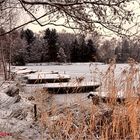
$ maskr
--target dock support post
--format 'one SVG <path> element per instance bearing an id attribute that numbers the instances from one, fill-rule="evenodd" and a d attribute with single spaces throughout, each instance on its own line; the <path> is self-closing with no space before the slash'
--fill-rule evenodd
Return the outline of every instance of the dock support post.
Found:
<path id="1" fill-rule="evenodd" d="M 36 122 L 37 120 L 37 106 L 38 105 L 34 104 L 34 116 Z"/>

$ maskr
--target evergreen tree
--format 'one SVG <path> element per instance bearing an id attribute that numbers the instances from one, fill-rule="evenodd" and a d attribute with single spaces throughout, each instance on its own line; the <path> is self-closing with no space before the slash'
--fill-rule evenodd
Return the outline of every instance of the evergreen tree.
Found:
<path id="1" fill-rule="evenodd" d="M 90 61 L 94 61 L 92 62 L 96 61 L 97 54 L 97 50 L 95 45 L 94 45 L 92 40 L 90 38 L 87 42 L 87 60 Z"/>
<path id="2" fill-rule="evenodd" d="M 72 41 L 73 43 L 76 37 L 75 34 L 63 32 L 64 33 L 59 33 L 58 36 L 59 46 L 63 47 L 65 53 L 67 57 L 67 62 L 70 62 L 71 60 L 71 47 Z"/>
<path id="3" fill-rule="evenodd" d="M 99 52 L 100 57 L 99 55 L 100 59 L 100 61 L 102 61 L 108 63 L 110 59 L 114 58 L 114 54 L 115 52 L 114 47 L 112 47 L 111 41 L 107 40 L 105 40 L 98 50 Z"/>
<path id="4" fill-rule="evenodd" d="M 24 38 L 27 42 L 28 46 L 29 45 L 35 40 L 35 36 L 32 30 L 28 29 L 24 30 L 22 30 L 21 33 L 21 38 L 23 39 Z"/>
<path id="5" fill-rule="evenodd" d="M 38 37 L 37 36 L 35 41 L 34 39 L 34 43 L 33 41 L 31 48 L 31 53 L 30 62 L 34 63 L 41 62 L 42 62 L 44 58 L 42 58 L 42 54 L 47 50 L 44 51 L 43 43 L 41 39 Z"/>
<path id="6" fill-rule="evenodd" d="M 12 58 L 12 64 L 15 65 L 20 66 L 25 65 L 25 53 L 24 49 L 19 49 L 21 50 L 16 51 L 14 56 Z"/>
<path id="7" fill-rule="evenodd" d="M 79 62 L 80 57 L 79 59 L 80 56 L 80 52 L 79 45 L 77 40 L 76 38 L 74 42 L 72 42 L 71 48 L 72 46 L 71 53 L 71 62 Z"/>
<path id="8" fill-rule="evenodd" d="M 30 58 L 32 57 L 31 54 L 31 49 L 32 45 L 35 40 L 36 39 L 34 34 L 32 30 L 28 29 L 27 29 L 23 31 L 22 29 L 21 34 L 21 38 L 25 40 L 27 44 L 26 45 L 26 62 L 30 62 Z"/>
<path id="9" fill-rule="evenodd" d="M 122 45 L 121 58 L 122 63 L 123 62 L 127 62 L 127 61 L 130 56 L 130 50 L 129 41 L 127 39 L 123 39 L 125 40 L 122 40 Z"/>
<path id="10" fill-rule="evenodd" d="M 50 30 L 49 28 L 47 29 L 46 29 L 44 37 L 44 41 L 45 39 L 47 44 L 48 49 L 49 59 L 50 62 L 55 62 L 57 59 L 57 55 L 58 45 L 57 44 L 58 40 L 58 36 L 55 29 Z"/>
<path id="11" fill-rule="evenodd" d="M 79 47 L 80 51 L 78 52 L 80 52 L 79 61 L 82 62 L 88 62 L 88 52 L 85 40 L 85 36 L 82 35 L 80 38 L 80 49 Z"/>
<path id="12" fill-rule="evenodd" d="M 58 53 L 57 54 L 57 58 L 58 62 L 66 62 L 66 55 L 63 48 L 61 47 L 60 46 Z"/>
<path id="13" fill-rule="evenodd" d="M 116 59 L 117 62 L 121 62 L 121 48 L 119 44 L 115 49 L 115 53 Z"/>

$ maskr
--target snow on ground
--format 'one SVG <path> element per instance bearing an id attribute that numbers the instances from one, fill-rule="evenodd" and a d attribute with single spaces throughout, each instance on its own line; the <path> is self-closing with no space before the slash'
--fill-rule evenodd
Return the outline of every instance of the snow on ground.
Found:
<path id="1" fill-rule="evenodd" d="M 108 65 L 97 63 L 75 63 L 77 64 L 49 65 L 45 65 L 45 64 L 37 66 L 33 64 L 29 66 L 29 65 L 25 67 L 17 67 L 15 68 L 22 71 L 27 70 L 25 71 L 31 70 L 42 71 L 43 74 L 45 70 L 46 71 L 58 71 L 59 73 L 63 73 L 69 75 L 75 79 L 75 80 L 79 77 L 85 77 L 85 82 L 89 83 L 98 81 L 102 83 L 103 84 L 107 81 L 106 78 L 109 78 L 108 83 L 109 83 L 107 86 L 111 85 L 114 82 L 122 89 L 127 86 L 127 84 L 125 80 L 128 80 L 128 82 L 132 82 L 134 84 L 129 84 L 138 89 L 140 80 L 139 65 L 135 66 L 133 72 L 135 73 L 132 73 L 130 65 L 126 64 L 118 64 L 111 67 Z M 21 98 L 17 98 L 20 96 L 16 96 L 12 97 L 6 94 L 7 89 L 11 83 L 5 83 L 1 86 L 0 95 L 0 122 L 2 131 L 5 130 L 11 133 L 21 133 L 21 137 L 22 136 L 26 139 L 37 139 L 43 133 L 40 133 L 40 127 L 39 127 L 34 123 L 32 110 L 34 101 L 27 101 L 28 97 L 27 99 L 26 93 L 32 95 L 35 90 L 40 87 L 41 88 L 47 84 L 31 85 L 27 85 L 25 86 L 26 90 L 26 92 L 20 93 Z M 92 101 L 87 98 L 87 97 L 89 93 L 74 93 L 72 94 L 54 94 L 52 95 L 54 100 L 53 101 L 55 103 L 60 105 L 61 104 L 64 108 L 64 105 L 75 105 L 81 104 L 85 106 L 86 104 L 89 108 Z M 62 113 L 64 113 L 62 109 L 58 112 L 62 112 L 59 115 L 47 117 L 48 120 L 57 120 Z M 92 93 L 95 94 L 103 96 L 107 96 L 107 92 L 103 90 L 101 91 L 103 92 L 96 92 Z M 78 111 L 77 107 L 75 108 L 72 107 L 73 112 L 76 114 L 77 118 L 81 118 L 78 116 L 83 116 L 83 114 L 78 114 L 77 116 Z M 123 91 L 118 92 L 118 97 L 122 97 Z M 42 94 L 38 89 L 38 92 L 36 92 L 40 97 L 42 99 Z M 100 108 L 102 109 L 103 108 L 99 113 L 102 111 L 103 113 L 106 108 L 104 106 Z M 52 101 L 50 98 L 48 98 L 49 102 L 53 102 Z M 112 78 L 114 76 L 116 81 Z M 130 78 L 129 80 L 129 76 L 133 76 Z M 84 113 L 84 115 L 87 110 L 87 108 Z M 51 123 L 47 123 L 51 125 L 52 121 Z M 114 70 L 115 67 L 115 72 Z M 45 133 L 46 135 L 46 130 Z"/>
<path id="2" fill-rule="evenodd" d="M 33 104 L 29 101 L 21 96 L 21 92 L 18 89 L 18 88 L 14 82 L 10 81 L 5 81 L 0 87 L 0 129 L 1 133 L 3 132 L 7 132 L 11 134 L 11 137 L 8 136 L 8 139 L 12 139 L 12 137 L 14 137 L 13 139 L 16 139 L 15 132 L 16 134 L 21 133 L 28 129 L 29 130 L 30 130 L 30 126 L 33 124 L 33 120 L 34 121 L 32 116 L 33 116 L 31 111 L 33 107 Z M 5 139 L 7 137 L 2 137 L 4 138 L 0 137 L 1 139 Z"/>

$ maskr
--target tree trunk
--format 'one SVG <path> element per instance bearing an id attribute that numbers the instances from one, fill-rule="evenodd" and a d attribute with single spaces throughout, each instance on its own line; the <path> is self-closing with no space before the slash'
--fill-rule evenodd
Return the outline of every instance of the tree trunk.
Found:
<path id="1" fill-rule="evenodd" d="M 4 76 L 4 80 L 7 80 L 8 79 L 7 74 L 7 67 L 4 55 L 3 48 L 0 43 L 1 53 L 1 59 L 3 72 Z"/>

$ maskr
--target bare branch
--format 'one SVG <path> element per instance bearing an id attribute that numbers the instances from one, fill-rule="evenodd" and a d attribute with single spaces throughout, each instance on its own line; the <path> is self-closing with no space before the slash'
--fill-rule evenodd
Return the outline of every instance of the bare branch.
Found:
<path id="1" fill-rule="evenodd" d="M 1 0 L 0 3 L 1 5 L 4 1 L 5 3 L 5 0 Z"/>
<path id="2" fill-rule="evenodd" d="M 6 32 L 0 34 L 0 36 L 3 36 L 12 32 L 20 28 L 24 27 L 24 26 L 34 22 L 37 20 L 41 19 L 47 15 L 47 13 L 45 13 L 45 14 L 33 20 L 31 20 L 14 28 L 13 29 Z M 69 29 L 69 28 L 72 29 L 77 29 L 78 30 L 79 29 L 80 31 L 80 28 L 73 27 L 71 26 L 67 26 L 63 24 L 57 24 L 49 22 L 44 24 L 41 26 L 51 25 L 58 26 L 62 26 Z"/>
<path id="3" fill-rule="evenodd" d="M 33 5 L 49 5 L 54 6 L 52 5 L 56 6 L 55 5 L 61 6 L 65 6 L 65 7 L 69 6 L 73 6 L 87 4 L 98 5 L 107 6 L 111 7 L 109 6 L 117 6 L 121 4 L 122 3 L 126 2 L 127 0 L 118 1 L 115 3 L 116 2 L 110 3 L 110 0 L 108 3 L 104 2 L 105 3 L 98 1 L 86 1 L 84 0 L 80 2 L 79 1 L 71 2 L 65 3 L 67 2 L 53 2 L 39 1 L 35 1 L 31 2 L 31 1 L 22 0 L 22 1 L 25 5 L 26 4 L 30 5 L 28 4 Z"/>
<path id="4" fill-rule="evenodd" d="M 134 20 L 134 13 L 133 9 L 129 9 L 128 5 L 130 5 L 135 1 L 139 4 L 139 1 L 136 0 L 71 0 L 46 0 L 48 1 L 40 0 L 17 0 L 19 1 L 14 1 L 12 6 L 16 9 L 21 8 L 21 10 L 23 10 L 30 16 L 32 20 L 29 21 L 29 23 L 34 22 L 34 21 L 41 26 L 51 25 L 60 26 L 60 25 L 67 28 L 79 29 L 86 32 L 91 32 L 99 30 L 103 30 L 99 28 L 105 28 L 110 31 L 122 35 L 132 35 L 133 33 L 127 30 L 132 29 L 130 28 L 125 28 L 126 24 L 138 26 L 139 25 L 132 22 L 138 22 Z M 41 9 L 45 10 L 45 14 L 46 20 L 43 24 L 40 17 L 38 18 L 37 14 L 38 10 L 42 10 Z M 6 7 L 2 7 L 2 11 L 5 11 L 9 9 Z M 59 23 L 58 21 L 62 21 L 62 19 L 66 21 L 63 23 L 64 22 Z M 28 22 L 24 23 L 23 22 L 23 26 L 28 24 Z M 15 5 L 14 6 L 14 2 L 17 4 Z M 19 28 L 22 26 L 20 24 Z"/>

